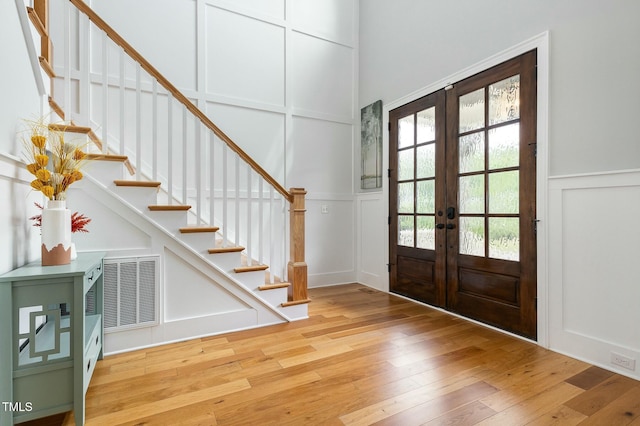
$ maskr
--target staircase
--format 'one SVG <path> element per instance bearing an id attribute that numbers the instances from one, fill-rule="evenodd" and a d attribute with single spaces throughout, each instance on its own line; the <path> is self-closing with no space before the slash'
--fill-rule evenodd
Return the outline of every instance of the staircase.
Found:
<path id="1" fill-rule="evenodd" d="M 89 162 L 84 179 L 71 187 L 67 205 L 100 220 L 101 229 L 78 241 L 78 249 L 105 249 L 112 256 L 160 254 L 164 266 L 160 288 L 160 313 L 157 325 L 148 330 L 133 330 L 107 335 L 105 341 L 106 352 L 115 352 L 199 336 L 307 318 L 307 268 L 304 257 L 304 190 L 299 188 L 285 189 L 227 136 L 201 111 L 81 0 L 62 1 L 34 0 L 33 8 L 28 7 L 28 16 L 42 41 L 40 63 L 51 80 L 49 104 L 52 112 L 63 123 L 50 125 L 51 130 L 65 132 L 65 140 L 87 140 Z M 114 233 L 131 234 L 146 244 L 140 251 L 111 242 L 108 228 L 118 224 L 128 228 Z M 55 16 L 64 16 L 60 28 L 51 28 L 48 21 L 49 7 L 56 7 Z M 63 60 L 53 61 L 52 50 L 54 43 Z"/>

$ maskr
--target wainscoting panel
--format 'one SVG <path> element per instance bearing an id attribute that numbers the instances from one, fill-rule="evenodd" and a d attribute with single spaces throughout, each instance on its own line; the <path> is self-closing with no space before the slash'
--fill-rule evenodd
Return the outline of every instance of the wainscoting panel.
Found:
<path id="1" fill-rule="evenodd" d="M 640 171 L 619 172 L 552 178 L 549 183 L 549 310 L 550 348 L 639 379 L 638 367 L 622 368 L 612 363 L 612 352 L 640 362 L 640 310 L 637 305 L 640 300 L 640 187 Z"/>
<path id="2" fill-rule="evenodd" d="M 388 257 L 388 227 L 384 213 L 384 200 L 382 192 L 375 192 L 366 194 L 359 194 L 356 200 L 357 204 L 357 239 L 358 267 L 357 276 L 359 282 L 383 291 L 388 291 L 388 273 L 387 269 Z"/>

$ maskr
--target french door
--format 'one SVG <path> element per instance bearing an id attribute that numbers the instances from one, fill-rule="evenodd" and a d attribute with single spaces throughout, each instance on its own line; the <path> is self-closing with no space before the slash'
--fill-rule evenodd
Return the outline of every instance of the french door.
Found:
<path id="1" fill-rule="evenodd" d="M 390 291 L 395 292 L 531 338 L 536 339 L 536 245 L 535 226 L 536 56 L 532 51 L 429 95 L 390 111 Z"/>

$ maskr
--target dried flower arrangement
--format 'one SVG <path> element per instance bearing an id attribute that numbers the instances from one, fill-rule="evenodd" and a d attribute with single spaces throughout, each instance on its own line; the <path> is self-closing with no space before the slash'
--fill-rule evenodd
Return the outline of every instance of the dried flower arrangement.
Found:
<path id="1" fill-rule="evenodd" d="M 71 216 L 71 232 L 74 233 L 79 232 L 86 233 L 90 232 L 85 228 L 92 220 L 79 212 L 74 212 Z M 31 217 L 28 219 L 34 221 L 33 226 L 37 227 L 41 227 L 42 221 L 42 215 L 38 214 Z M 38 209 L 42 210 L 43 206 L 36 202 L 35 205 Z"/>
<path id="2" fill-rule="evenodd" d="M 30 136 L 29 140 L 23 140 L 27 164 L 26 169 L 37 178 L 30 183 L 32 188 L 43 193 L 50 200 L 66 200 L 66 189 L 73 183 L 84 178 L 80 170 L 86 155 L 79 145 L 66 142 L 64 138 L 64 132 L 51 130 L 43 118 L 35 121 L 25 120 L 29 128 Z"/>

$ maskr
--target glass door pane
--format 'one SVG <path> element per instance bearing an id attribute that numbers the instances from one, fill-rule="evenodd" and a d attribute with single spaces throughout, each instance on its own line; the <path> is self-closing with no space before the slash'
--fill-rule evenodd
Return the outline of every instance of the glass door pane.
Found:
<path id="1" fill-rule="evenodd" d="M 519 207 L 520 187 L 519 176 L 520 138 L 519 134 L 520 124 L 520 75 L 515 75 L 458 97 L 459 98 L 458 172 L 459 254 L 517 261 L 519 257 Z"/>

